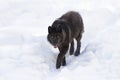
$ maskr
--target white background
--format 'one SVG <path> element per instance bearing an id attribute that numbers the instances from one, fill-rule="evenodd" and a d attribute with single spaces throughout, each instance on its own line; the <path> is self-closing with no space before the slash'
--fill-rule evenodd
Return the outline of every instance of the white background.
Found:
<path id="1" fill-rule="evenodd" d="M 0 0 L 0 80 L 120 80 L 120 0 Z M 59 52 L 58 49 L 54 49 L 48 42 L 46 38 L 46 37 L 48 33 L 47 29 L 49 25 L 51 25 L 54 20 L 58 18 L 63 14 L 72 10 L 77 11 L 82 15 L 85 27 L 85 31 L 82 40 L 82 44 L 81 55 L 77 57 L 71 56 L 70 56 L 68 52 L 66 56 L 67 60 L 67 66 L 63 67 L 62 67 L 58 70 L 57 71 L 55 67 L 56 61 L 56 59 Z"/>

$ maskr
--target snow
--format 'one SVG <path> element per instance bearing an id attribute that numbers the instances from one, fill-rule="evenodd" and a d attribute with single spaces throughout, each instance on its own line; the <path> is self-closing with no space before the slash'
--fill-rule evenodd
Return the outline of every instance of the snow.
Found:
<path id="1" fill-rule="evenodd" d="M 120 1 L 118 0 L 90 0 L 92 1 L 86 0 L 58 0 L 4 0 L 0 0 L 0 80 L 120 80 L 120 48 L 119 50 L 120 44 Z M 67 61 L 67 65 L 57 70 L 55 67 L 56 61 L 57 56 L 59 52 L 58 49 L 54 49 L 48 42 L 46 38 L 47 34 L 48 34 L 47 29 L 49 25 L 51 25 L 54 20 L 69 10 L 74 10 L 79 12 L 82 16 L 84 21 L 85 29 L 82 40 L 82 44 L 81 55 L 77 57 L 73 56 L 70 56 L 68 52 L 66 56 Z"/>

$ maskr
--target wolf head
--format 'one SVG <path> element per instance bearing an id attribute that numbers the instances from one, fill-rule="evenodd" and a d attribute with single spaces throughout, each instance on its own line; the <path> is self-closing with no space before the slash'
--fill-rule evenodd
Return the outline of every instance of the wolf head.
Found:
<path id="1" fill-rule="evenodd" d="M 50 43 L 56 48 L 59 46 L 60 46 L 61 42 L 62 44 L 63 39 L 62 28 L 60 26 L 56 27 L 53 27 L 49 26 L 48 29 L 48 34 L 47 38 Z"/>

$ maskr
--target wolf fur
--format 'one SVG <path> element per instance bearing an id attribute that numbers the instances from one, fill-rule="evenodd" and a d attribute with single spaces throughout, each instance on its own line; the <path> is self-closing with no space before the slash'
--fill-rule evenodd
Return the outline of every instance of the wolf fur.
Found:
<path id="1" fill-rule="evenodd" d="M 52 44 L 55 48 L 59 47 L 58 48 L 60 52 L 58 55 L 56 63 L 56 67 L 57 69 L 60 68 L 61 65 L 65 66 L 66 64 L 66 62 L 65 55 L 68 50 L 69 46 L 69 44 L 71 44 L 70 47 L 70 54 L 71 56 L 74 53 L 74 55 L 77 56 L 80 54 L 81 42 L 82 34 L 84 31 L 84 26 L 83 21 L 81 16 L 78 12 L 72 11 L 71 11 L 67 12 L 67 13 L 63 15 L 59 18 L 53 22 L 52 26 L 49 26 L 48 29 L 48 34 L 47 38 L 51 45 Z M 77 43 L 77 48 L 75 52 L 75 54 L 74 51 L 74 39 L 76 39 Z"/>

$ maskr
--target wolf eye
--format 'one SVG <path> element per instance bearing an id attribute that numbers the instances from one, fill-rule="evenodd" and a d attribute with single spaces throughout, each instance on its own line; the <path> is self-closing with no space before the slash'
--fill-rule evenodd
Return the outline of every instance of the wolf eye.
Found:
<path id="1" fill-rule="evenodd" d="M 56 37 L 59 38 L 59 36 Z"/>
<path id="2" fill-rule="evenodd" d="M 52 39 L 55 37 L 51 36 Z"/>

